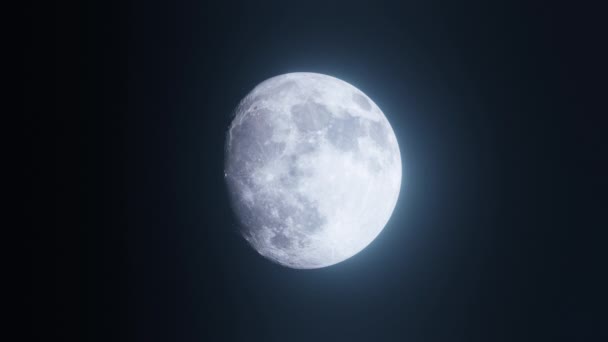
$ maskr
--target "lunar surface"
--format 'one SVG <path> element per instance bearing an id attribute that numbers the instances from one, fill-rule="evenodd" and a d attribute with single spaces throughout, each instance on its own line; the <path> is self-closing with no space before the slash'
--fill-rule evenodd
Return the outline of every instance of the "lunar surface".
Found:
<path id="1" fill-rule="evenodd" d="M 290 73 L 268 79 L 253 89 L 239 104 L 228 132 L 225 150 L 225 177 L 233 209 L 240 223 L 242 235 L 256 251 L 265 257 L 284 266 L 300 269 L 321 268 L 341 262 L 360 252 L 376 238 L 388 221 L 395 207 L 400 190 L 402 170 L 400 152 L 395 135 L 386 117 L 374 102 L 356 87 L 334 77 L 313 73 Z"/>

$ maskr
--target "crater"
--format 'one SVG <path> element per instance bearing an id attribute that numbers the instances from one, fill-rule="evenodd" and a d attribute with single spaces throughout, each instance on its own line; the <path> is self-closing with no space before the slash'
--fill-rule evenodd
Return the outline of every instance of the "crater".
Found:
<path id="1" fill-rule="evenodd" d="M 251 163 L 255 165 L 264 164 L 279 157 L 286 148 L 286 142 L 280 142 L 272 141 L 272 137 L 275 129 L 268 117 L 269 111 L 265 109 L 261 109 L 255 114 L 251 114 L 244 119 L 241 123 L 234 126 L 231 131 L 230 150 L 231 162 L 240 165 Z"/>
<path id="2" fill-rule="evenodd" d="M 280 249 L 287 249 L 291 247 L 292 243 L 292 242 L 288 237 L 281 233 L 276 233 L 271 239 L 271 243 L 276 247 Z"/>
<path id="3" fill-rule="evenodd" d="M 291 90 L 296 87 L 297 87 L 297 83 L 295 81 L 291 80 L 287 80 L 277 85 L 275 89 L 271 92 L 274 93 L 283 93 Z"/>
<path id="4" fill-rule="evenodd" d="M 371 110 L 371 105 L 369 101 L 363 96 L 362 95 L 357 93 L 353 93 L 352 98 L 355 103 L 361 108 L 364 110 L 368 111 Z"/>
<path id="5" fill-rule="evenodd" d="M 337 148 L 342 151 L 358 151 L 358 139 L 362 134 L 361 119 L 346 114 L 345 118 L 334 118 L 331 123 L 331 125 L 328 129 L 327 134 L 327 139 Z"/>
<path id="6" fill-rule="evenodd" d="M 295 224 L 301 228 L 301 231 L 308 232 L 315 232 L 321 229 L 322 225 L 326 223 L 326 218 L 322 216 L 317 207 L 313 202 L 301 196 L 298 196 L 299 204 L 300 202 L 301 208 L 293 213 L 292 217 Z"/>
<path id="7" fill-rule="evenodd" d="M 322 216 L 315 204 L 301 195 L 294 194 L 295 198 L 290 198 L 289 201 L 282 195 L 278 193 L 264 195 L 263 197 L 258 194 L 258 201 L 251 207 L 243 207 L 239 208 L 243 219 L 249 232 L 256 235 L 260 233 L 261 227 L 266 227 L 274 232 L 278 239 L 273 244 L 278 247 L 281 244 L 286 247 L 288 242 L 293 242 L 299 234 L 306 235 L 318 231 L 326 223 L 326 218 Z"/>
<path id="8" fill-rule="evenodd" d="M 287 189 L 292 189 L 296 187 L 299 183 L 300 179 L 303 177 L 309 176 L 309 173 L 306 172 L 297 167 L 297 158 L 294 156 L 290 156 L 288 160 L 289 160 L 287 168 L 287 172 L 283 173 L 279 178 L 279 182 L 281 186 Z"/>
<path id="9" fill-rule="evenodd" d="M 291 114 L 296 125 L 299 130 L 305 133 L 317 131 L 326 127 L 330 121 L 332 115 L 325 105 L 310 101 L 308 101 L 301 104 L 297 104 L 291 107 Z"/>
<path id="10" fill-rule="evenodd" d="M 389 132 L 387 128 L 385 127 L 383 123 L 374 122 L 370 122 L 368 127 L 369 135 L 373 141 L 377 143 L 379 146 L 384 147 L 388 146 L 388 136 Z"/>

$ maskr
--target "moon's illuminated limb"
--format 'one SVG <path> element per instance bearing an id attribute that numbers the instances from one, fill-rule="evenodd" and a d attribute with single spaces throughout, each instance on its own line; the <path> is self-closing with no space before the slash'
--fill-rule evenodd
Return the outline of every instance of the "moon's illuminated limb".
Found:
<path id="1" fill-rule="evenodd" d="M 345 82 L 330 76 L 313 73 L 290 73 L 268 79 L 257 86 L 239 104 L 227 135 L 225 170 L 225 176 L 234 210 L 241 224 L 243 237 L 262 255 L 287 267 L 306 269 L 330 266 L 355 255 L 375 239 L 390 218 L 399 194 L 401 181 L 401 159 L 396 137 L 388 121 L 376 104 L 358 89 Z"/>

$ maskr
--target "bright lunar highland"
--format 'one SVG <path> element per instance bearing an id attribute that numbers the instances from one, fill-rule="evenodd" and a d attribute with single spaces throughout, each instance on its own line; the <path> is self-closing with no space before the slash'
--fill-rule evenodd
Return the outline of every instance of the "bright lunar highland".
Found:
<path id="1" fill-rule="evenodd" d="M 253 89 L 239 104 L 228 132 L 225 150 L 225 177 L 233 209 L 240 223 L 243 236 L 255 250 L 265 257 L 284 266 L 300 269 L 321 268 L 341 262 L 360 252 L 376 238 L 389 220 L 397 201 L 401 184 L 402 169 L 399 147 L 392 128 L 384 114 L 372 100 L 352 85 L 333 77 L 315 73 L 290 73 L 268 79 Z"/>

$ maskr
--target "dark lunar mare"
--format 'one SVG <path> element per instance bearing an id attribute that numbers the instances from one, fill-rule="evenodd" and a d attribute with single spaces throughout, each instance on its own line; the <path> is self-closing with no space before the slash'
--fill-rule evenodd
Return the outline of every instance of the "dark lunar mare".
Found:
<path id="1" fill-rule="evenodd" d="M 276 160 L 285 149 L 285 143 L 269 141 L 275 129 L 270 118 L 274 113 L 266 109 L 250 110 L 243 119 L 235 122 L 230 132 L 230 137 L 225 146 L 225 163 L 226 181 L 234 211 L 240 224 L 240 230 L 245 235 L 256 241 L 261 230 L 265 228 L 270 230 L 274 235 L 270 240 L 271 244 L 277 248 L 287 251 L 294 246 L 305 247 L 306 243 L 305 235 L 319 229 L 325 221 L 313 202 L 294 192 L 298 179 L 305 175 L 302 171 L 295 167 L 298 155 L 288 156 L 289 170 L 287 175 L 283 175 L 279 180 L 281 191 L 287 191 L 293 195 L 299 206 L 287 203 L 280 191 L 269 191 L 259 186 L 252 177 L 258 168 Z M 300 151 L 300 155 L 312 152 L 313 148 Z M 247 197 L 246 192 L 252 196 Z"/>

